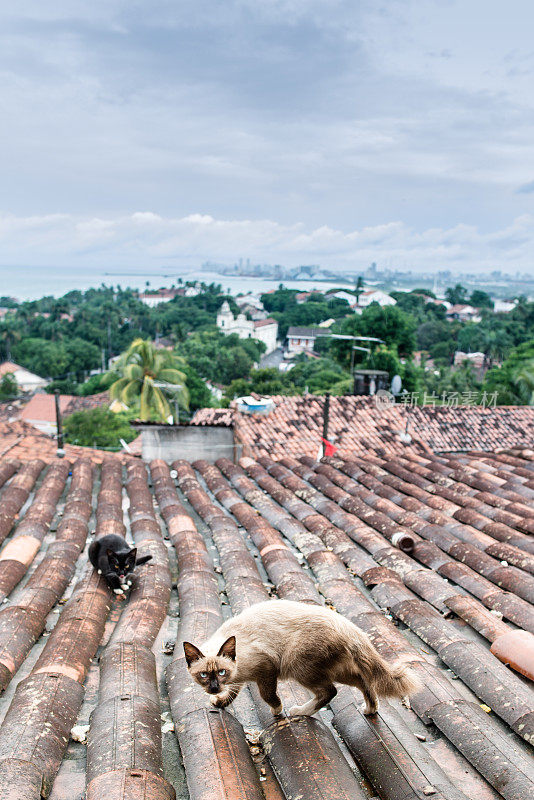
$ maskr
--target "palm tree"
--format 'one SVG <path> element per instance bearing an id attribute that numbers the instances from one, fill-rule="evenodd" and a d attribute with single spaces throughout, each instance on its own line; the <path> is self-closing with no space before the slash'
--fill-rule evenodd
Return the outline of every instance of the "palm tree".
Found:
<path id="1" fill-rule="evenodd" d="M 506 344 L 506 334 L 503 335 L 503 331 L 492 329 L 486 329 L 482 331 L 482 339 L 481 343 L 484 356 L 484 365 L 486 369 L 491 368 L 495 359 L 501 358 Z"/>
<path id="2" fill-rule="evenodd" d="M 534 405 L 534 358 L 523 363 L 513 374 L 512 379 L 517 395 L 522 403 L 530 406 Z"/>
<path id="3" fill-rule="evenodd" d="M 357 280 L 356 286 L 354 291 L 356 298 L 356 303 L 359 303 L 359 298 L 364 289 L 364 282 L 362 276 L 359 276 Z"/>
<path id="4" fill-rule="evenodd" d="M 185 386 L 186 376 L 178 367 L 184 364 L 183 359 L 166 350 L 157 350 L 152 342 L 139 338 L 134 340 L 128 349 L 120 358 L 117 368 L 121 376 L 110 386 L 110 395 L 112 399 L 118 399 L 128 405 L 140 400 L 140 419 L 146 421 L 154 415 L 161 421 L 166 421 L 172 412 L 167 397 L 171 396 L 187 408 L 189 399 L 188 391 Z"/>
<path id="5" fill-rule="evenodd" d="M 0 339 L 3 343 L 3 348 L 5 355 L 5 359 L 10 362 L 11 359 L 11 348 L 16 341 L 20 341 L 21 335 L 19 331 L 12 320 L 5 320 L 0 329 Z"/>

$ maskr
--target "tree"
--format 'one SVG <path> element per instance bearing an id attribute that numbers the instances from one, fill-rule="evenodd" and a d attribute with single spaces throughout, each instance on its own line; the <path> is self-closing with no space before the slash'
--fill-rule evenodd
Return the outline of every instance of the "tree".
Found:
<path id="1" fill-rule="evenodd" d="M 104 373 L 93 375 L 84 383 L 78 386 L 77 395 L 86 396 L 99 393 L 108 390 L 117 377 L 112 370 Z"/>
<path id="2" fill-rule="evenodd" d="M 6 373 L 0 380 L 0 400 L 2 401 L 14 399 L 19 394 L 18 386 L 15 378 L 11 373 Z"/>
<path id="3" fill-rule="evenodd" d="M 184 372 L 179 369 L 184 362 L 177 355 L 166 350 L 157 350 L 151 342 L 141 339 L 136 339 L 121 357 L 117 369 L 120 376 L 110 387 L 110 396 L 114 399 L 119 399 L 128 406 L 140 402 L 140 419 L 146 421 L 154 418 L 160 421 L 166 421 L 171 414 L 168 397 L 172 395 L 187 406 L 189 399 L 185 384 L 186 378 Z"/>
<path id="4" fill-rule="evenodd" d="M 197 331 L 176 345 L 175 351 L 205 379 L 218 384 L 227 384 L 237 378 L 244 378 L 248 377 L 255 363 L 259 362 L 266 348 L 264 343 L 252 338 L 242 339 L 236 334 L 225 335 L 216 329 L 212 330 Z"/>
<path id="5" fill-rule="evenodd" d="M 16 308 L 18 305 L 18 301 L 14 298 L 8 296 L 2 295 L 0 298 L 0 307 L 5 308 Z"/>
<path id="6" fill-rule="evenodd" d="M 505 337 L 502 332 L 492 328 L 485 329 L 482 329 L 481 344 L 481 349 L 485 356 L 485 364 L 490 368 L 493 364 L 494 360 L 502 357 L 505 347 Z"/>
<path id="7" fill-rule="evenodd" d="M 43 377 L 58 378 L 66 377 L 69 370 L 70 361 L 66 347 L 63 342 L 54 342 L 41 338 L 28 337 L 22 340 L 13 347 L 13 355 L 16 362 L 31 371 Z"/>
<path id="8" fill-rule="evenodd" d="M 445 292 L 447 300 L 453 305 L 466 303 L 467 297 L 467 289 L 460 284 L 456 284 L 454 288 L 450 287 Z"/>
<path id="9" fill-rule="evenodd" d="M 395 348 L 389 348 L 382 344 L 366 356 L 361 366 L 364 369 L 369 369 L 380 370 L 388 372 L 390 380 L 397 374 L 401 374 L 401 365 Z"/>
<path id="10" fill-rule="evenodd" d="M 473 290 L 469 299 L 469 303 L 475 307 L 480 308 L 494 308 L 494 303 L 489 294 L 481 290 Z"/>
<path id="11" fill-rule="evenodd" d="M 213 405 L 211 392 L 204 381 L 190 364 L 184 364 L 181 368 L 186 377 L 186 384 L 189 394 L 189 411 L 192 412 L 200 408 L 209 407 Z"/>
<path id="12" fill-rule="evenodd" d="M 526 405 L 534 406 L 534 357 L 525 362 L 514 371 L 512 378 L 513 384 L 516 388 L 518 395 Z"/>
<path id="13" fill-rule="evenodd" d="M 364 309 L 361 315 L 352 315 L 337 323 L 332 328 L 332 332 L 358 336 L 368 336 L 380 339 L 389 347 L 395 345 L 400 356 L 409 357 L 415 348 L 415 322 L 413 317 L 394 306 L 382 307 L 375 302 Z M 346 367 L 350 366 L 352 342 L 348 340 L 331 340 L 331 351 L 339 362 Z"/>
<path id="14" fill-rule="evenodd" d="M 100 351 L 95 345 L 78 337 L 66 339 L 56 342 L 41 338 L 30 337 L 22 340 L 14 346 L 13 354 L 17 362 L 31 371 L 41 376 L 56 379 L 63 379 L 67 377 L 77 377 L 81 380 L 85 372 L 97 367 L 100 359 Z"/>
<path id="15" fill-rule="evenodd" d="M 450 323 L 435 320 L 426 322 L 420 325 L 417 329 L 416 335 L 418 348 L 424 350 L 430 350 L 432 346 L 442 342 L 450 342 L 452 352 L 455 349 L 454 340 L 451 334 L 451 327 Z"/>
<path id="16" fill-rule="evenodd" d="M 89 371 L 98 367 L 100 360 L 100 351 L 97 346 L 78 337 L 74 338 L 66 342 L 66 348 L 69 362 L 68 365 L 68 371 L 74 373 L 78 380 L 83 380 L 84 374 Z"/>
<path id="17" fill-rule="evenodd" d="M 350 394 L 352 390 L 352 377 L 330 358 L 310 359 L 301 354 L 290 371 L 283 373 L 275 368 L 265 368 L 252 371 L 249 379 L 240 378 L 233 381 L 228 387 L 226 393 L 227 400 L 253 392 L 265 395 L 299 395 L 307 392 L 320 395 L 328 391 L 334 394 Z"/>
<path id="18" fill-rule="evenodd" d="M 78 385 L 75 380 L 67 378 L 68 379 L 62 379 L 54 380 L 45 387 L 45 391 L 50 394 L 54 394 L 56 393 L 74 395 L 77 393 Z"/>
<path id="19" fill-rule="evenodd" d="M 494 367 L 487 372 L 482 388 L 486 393 L 491 394 L 497 392 L 499 405 L 534 405 L 534 339 L 517 347 L 503 363 L 501 367 Z"/>
<path id="20" fill-rule="evenodd" d="M 363 276 L 358 276 L 354 292 L 356 299 L 357 304 L 359 302 L 359 298 L 364 289 L 364 281 L 362 277 Z"/>
<path id="21" fill-rule="evenodd" d="M 402 367 L 402 370 L 400 374 L 402 379 L 402 388 L 411 393 L 420 391 L 421 386 L 424 374 L 424 370 L 416 366 L 413 361 L 407 360 Z"/>
<path id="22" fill-rule="evenodd" d="M 128 417 L 121 413 L 115 414 L 105 407 L 101 406 L 87 411 L 78 411 L 64 419 L 64 432 L 66 442 L 76 445 L 115 449 L 121 449 L 120 439 L 130 443 L 137 435 L 129 424 Z"/>
<path id="23" fill-rule="evenodd" d="M 7 361 L 11 361 L 11 350 L 15 342 L 20 341 L 21 337 L 20 331 L 18 330 L 13 320 L 5 320 L 0 327 L 0 339 L 2 343 L 4 355 Z"/>
<path id="24" fill-rule="evenodd" d="M 479 392 L 480 388 L 480 383 L 477 379 L 472 363 L 465 361 L 459 367 L 453 371 L 448 367 L 443 367 L 438 370 L 424 372 L 422 379 L 424 392 L 429 397 L 433 395 L 437 398 L 441 400 L 444 394 L 457 393 L 459 397 L 459 402 L 462 402 L 461 395 L 466 392 Z"/>
<path id="25" fill-rule="evenodd" d="M 281 283 L 279 287 L 276 291 L 261 295 L 261 300 L 267 312 L 283 312 L 289 307 L 297 305 L 296 296 L 298 294 L 298 290 L 285 289 Z"/>

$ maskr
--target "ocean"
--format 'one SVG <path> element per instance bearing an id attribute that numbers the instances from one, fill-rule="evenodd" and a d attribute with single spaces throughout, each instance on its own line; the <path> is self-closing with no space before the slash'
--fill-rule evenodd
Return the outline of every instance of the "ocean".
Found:
<path id="1" fill-rule="evenodd" d="M 200 280 L 206 283 L 216 282 L 222 284 L 223 288 L 232 294 L 252 292 L 257 293 L 276 289 L 281 281 L 257 277 L 227 276 L 214 272 L 206 272 L 199 270 L 180 271 L 165 267 L 151 270 L 145 272 L 138 268 L 130 272 L 123 270 L 84 269 L 63 267 L 42 267 L 0 267 L 0 295 L 12 296 L 20 300 L 34 300 L 46 295 L 58 297 L 72 290 L 85 290 L 102 284 L 140 289 L 144 290 L 146 281 L 150 282 L 150 288 L 167 287 L 177 282 L 179 277 L 184 281 Z M 290 281 L 282 281 L 287 288 L 306 290 L 316 289 L 325 290 L 345 285 L 342 281 L 329 282 L 325 281 L 309 280 Z"/>

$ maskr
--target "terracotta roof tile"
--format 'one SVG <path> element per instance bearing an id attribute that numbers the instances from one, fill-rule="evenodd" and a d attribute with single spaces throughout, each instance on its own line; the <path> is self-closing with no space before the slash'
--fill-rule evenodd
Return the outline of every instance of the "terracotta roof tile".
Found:
<path id="1" fill-rule="evenodd" d="M 55 424 L 56 420 L 55 403 L 55 395 L 44 393 L 38 393 L 33 396 L 23 408 L 19 416 L 20 419 L 29 422 L 46 422 Z M 74 398 L 70 395 L 60 395 L 59 398 L 61 415 L 65 415 L 67 409 Z"/>
<path id="2" fill-rule="evenodd" d="M 436 797 L 442 800 L 526 800 L 534 791 L 531 754 L 526 743 L 534 736 L 534 700 L 530 682 L 534 676 L 534 543 L 526 529 L 531 517 L 533 459 L 521 451 L 436 454 L 424 449 L 391 450 L 383 443 L 367 453 L 361 442 L 377 443 L 380 415 L 369 412 L 357 430 L 346 428 L 361 453 L 350 458 L 267 457 L 194 463 L 154 461 L 149 470 L 137 460 L 126 468 L 113 456 L 96 468 L 80 458 L 71 470 L 67 462 L 48 457 L 56 442 L 21 421 L 0 424 L 0 445 L 9 446 L 9 436 L 22 437 L 41 461 L 13 460 L 14 444 L 0 460 L 0 518 L 6 520 L 0 580 L 6 594 L 29 574 L 0 607 L 0 689 L 13 682 L 13 690 L 0 696 L 1 796 L 36 797 L 44 785 L 56 800 L 69 800 L 87 789 L 87 799 L 141 794 L 171 800 L 175 791 L 162 775 L 177 775 L 193 800 L 201 796 L 227 800 L 245 792 L 249 800 L 303 796 L 398 799 Z M 340 686 L 326 713 L 277 724 L 254 690 L 228 712 L 207 714 L 205 694 L 192 684 L 183 661 L 182 639 L 199 643 L 228 616 L 272 596 L 330 605 L 364 629 L 385 661 L 402 661 L 420 676 L 421 686 L 407 705 L 384 699 L 376 716 L 364 718 L 358 709 L 362 697 L 357 689 Z M 97 536 L 112 532 L 129 535 L 152 561 L 136 570 L 131 594 L 111 604 L 109 588 L 87 563 L 86 539 L 93 510 Z M 83 721 L 91 717 L 87 760 L 79 758 L 79 745 L 68 738 L 81 708 Z M 184 766 L 176 757 L 176 746 L 161 747 L 161 713 L 169 700 L 175 727 L 164 736 L 178 736 Z M 173 547 L 178 564 L 177 593 L 166 616 L 171 584 L 167 547 Z M 295 701 L 299 688 L 282 683 L 279 689 L 285 706 Z M 163 657 L 161 643 L 177 640 L 172 658 Z M 51 610 L 57 611 L 56 625 L 41 638 Z M 253 761 L 247 740 L 252 730 L 258 738 Z M 158 511 L 167 527 L 170 541 L 163 545 Z M 107 646 L 98 660 L 92 658 L 104 635 Z M 129 497 L 128 515 L 123 510 L 124 489 Z M 278 425 L 289 424 L 278 407 Z M 348 422 L 337 407 L 338 426 Z M 315 442 L 314 428 L 303 432 Z M 144 747 L 136 746 L 142 728 Z"/>
<path id="3" fill-rule="evenodd" d="M 17 418 L 30 422 L 45 422 L 55 424 L 56 419 L 55 410 L 55 396 L 47 393 L 36 393 L 31 398 L 22 408 Z M 64 417 L 81 410 L 90 410 L 94 408 L 109 405 L 110 401 L 109 392 L 102 392 L 97 394 L 84 397 L 80 396 L 66 395 L 59 395 L 60 409 L 61 413 Z"/>
<path id="4" fill-rule="evenodd" d="M 22 368 L 13 362 L 5 361 L 0 364 L 0 376 L 4 376 L 4 375 L 12 373 Z"/>
<path id="5" fill-rule="evenodd" d="M 191 425 L 225 427 L 230 427 L 233 425 L 234 413 L 232 409 L 218 408 L 204 408 L 196 411 L 191 420 Z"/>
<path id="6" fill-rule="evenodd" d="M 264 318 L 266 319 L 259 320 L 255 320 L 254 323 L 254 327 L 257 328 L 263 327 L 269 325 L 276 325 L 278 324 L 276 320 L 272 318 Z"/>
<path id="7" fill-rule="evenodd" d="M 16 458 L 25 461 L 39 458 L 48 463 L 56 459 L 57 455 L 57 444 L 56 439 L 43 433 L 33 426 L 22 420 L 17 420 L 10 422 L 0 422 L 0 457 Z M 64 449 L 66 459 L 75 460 L 79 458 L 87 458 L 97 465 L 108 459 L 117 459 L 125 463 L 131 462 L 132 456 L 124 453 L 118 453 L 80 446 L 65 444 Z"/>
<path id="8" fill-rule="evenodd" d="M 506 407 L 488 408 L 469 406 L 454 408 L 413 407 L 408 409 L 401 404 L 380 406 L 370 397 L 343 396 L 330 398 L 329 439 L 338 449 L 340 455 L 363 454 L 369 451 L 378 452 L 404 453 L 408 450 L 453 452 L 474 450 L 493 451 L 497 448 L 526 448 L 534 439 L 534 407 Z M 288 454 L 316 456 L 319 451 L 323 427 L 324 396 L 305 395 L 296 397 L 273 396 L 274 409 L 268 414 L 247 414 L 235 409 L 200 409 L 193 417 L 191 424 L 233 426 L 237 440 L 250 449 L 255 456 L 268 454 L 277 459 Z M 410 448 L 400 440 L 407 424 L 412 440 Z"/>

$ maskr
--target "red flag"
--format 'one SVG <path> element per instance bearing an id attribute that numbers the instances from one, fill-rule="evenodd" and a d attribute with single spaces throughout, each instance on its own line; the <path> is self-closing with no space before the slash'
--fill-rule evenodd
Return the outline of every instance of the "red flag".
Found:
<path id="1" fill-rule="evenodd" d="M 324 445 L 324 455 L 328 457 L 334 455 L 338 448 L 330 442 L 322 437 L 321 438 Z"/>

